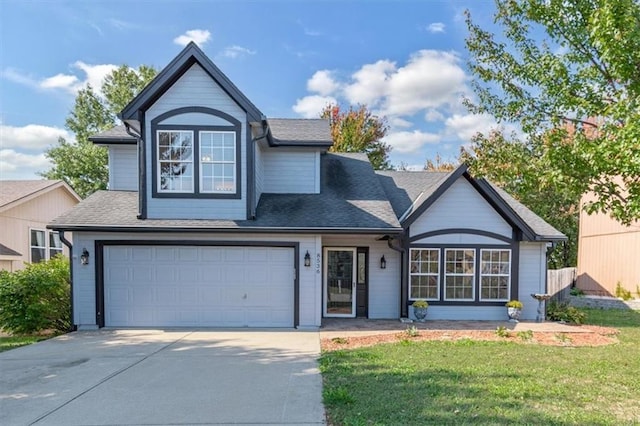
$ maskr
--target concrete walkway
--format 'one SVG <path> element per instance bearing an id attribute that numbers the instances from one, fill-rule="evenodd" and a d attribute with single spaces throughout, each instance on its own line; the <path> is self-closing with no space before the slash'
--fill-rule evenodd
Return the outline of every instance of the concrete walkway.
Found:
<path id="1" fill-rule="evenodd" d="M 322 384 L 316 361 L 320 350 L 318 332 L 285 330 L 248 331 L 122 330 L 103 330 L 95 332 L 76 332 L 0 354 L 0 424 L 5 425 L 199 425 L 244 424 L 313 425 L 324 424 L 324 410 L 321 399 Z"/>

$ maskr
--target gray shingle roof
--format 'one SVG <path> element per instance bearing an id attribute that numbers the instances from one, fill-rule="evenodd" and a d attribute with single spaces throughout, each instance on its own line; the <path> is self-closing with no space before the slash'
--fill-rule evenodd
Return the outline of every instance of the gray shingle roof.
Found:
<path id="1" fill-rule="evenodd" d="M 60 180 L 0 180 L 0 207 L 2 207 L 49 187 L 57 184 L 61 182 Z"/>
<path id="2" fill-rule="evenodd" d="M 327 119 L 293 119 L 269 118 L 267 120 L 275 145 L 285 145 L 296 144 L 330 146 L 333 144 L 329 122 Z"/>
<path id="3" fill-rule="evenodd" d="M 403 171 L 378 171 L 377 174 L 396 213 L 400 218 L 413 204 L 412 211 L 416 210 L 455 172 Z M 542 240 L 562 240 L 566 238 L 563 234 L 554 228 L 537 215 L 494 184 L 487 182 L 507 208 L 511 209 L 520 220 L 538 237 Z"/>
<path id="4" fill-rule="evenodd" d="M 22 256 L 19 252 L 15 251 L 0 243 L 0 255 L 3 256 Z"/>
<path id="5" fill-rule="evenodd" d="M 256 220 L 193 220 L 137 219 L 138 207 L 138 192 L 112 191 L 98 191 L 67 213 L 55 219 L 50 226 L 55 229 L 108 228 L 143 229 L 175 229 L 248 230 L 276 228 L 301 230 L 325 229 L 362 231 L 399 232 L 401 227 L 385 194 L 365 154 L 326 154 L 321 157 L 321 194 L 263 194 L 257 207 Z"/>
<path id="6" fill-rule="evenodd" d="M 89 140 L 96 143 L 136 143 L 136 138 L 128 134 L 124 125 L 118 125 L 90 137 Z"/>

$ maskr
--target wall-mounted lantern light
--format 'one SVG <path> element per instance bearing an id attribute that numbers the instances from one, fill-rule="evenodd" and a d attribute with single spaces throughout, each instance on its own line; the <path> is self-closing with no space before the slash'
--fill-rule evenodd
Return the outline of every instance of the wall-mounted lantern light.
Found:
<path id="1" fill-rule="evenodd" d="M 310 267 L 311 265 L 311 259 L 310 254 L 307 249 L 305 256 L 304 257 L 304 266 L 306 267 Z"/>
<path id="2" fill-rule="evenodd" d="M 380 260 L 380 268 L 382 269 L 386 269 L 386 260 L 384 256 L 385 255 L 383 255 Z"/>
<path id="3" fill-rule="evenodd" d="M 80 260 L 82 265 L 88 265 L 89 263 L 89 258 L 90 256 L 88 250 L 85 248 L 83 248 L 82 255 L 81 253 Z"/>

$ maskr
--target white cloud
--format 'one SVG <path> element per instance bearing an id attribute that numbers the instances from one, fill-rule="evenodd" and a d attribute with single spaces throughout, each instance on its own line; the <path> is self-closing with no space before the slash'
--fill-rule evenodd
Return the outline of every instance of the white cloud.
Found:
<path id="1" fill-rule="evenodd" d="M 78 78 L 73 75 L 58 74 L 51 77 L 46 78 L 39 83 L 39 87 L 46 89 L 57 89 L 59 88 L 67 90 L 76 86 L 78 82 Z"/>
<path id="2" fill-rule="evenodd" d="M 61 90 L 69 93 L 75 95 L 77 91 L 85 87 L 88 83 L 95 89 L 100 92 L 104 78 L 118 67 L 112 64 L 102 64 L 92 65 L 81 61 L 77 61 L 71 65 L 72 69 L 80 70 L 83 74 L 82 79 L 74 74 L 67 74 L 59 73 L 53 76 L 41 79 L 35 78 L 10 68 L 3 70 L 0 75 L 7 80 L 33 88 L 41 90 Z"/>
<path id="3" fill-rule="evenodd" d="M 401 153 L 405 153 L 418 152 L 426 144 L 433 144 L 438 143 L 441 139 L 440 135 L 415 130 L 413 131 L 406 131 L 394 132 L 387 135 L 383 140 L 385 142 L 392 146 L 394 151 Z"/>
<path id="4" fill-rule="evenodd" d="M 252 55 L 256 54 L 256 51 L 251 50 L 237 45 L 233 45 L 225 48 L 222 52 L 222 56 L 234 59 L 241 56 Z"/>
<path id="5" fill-rule="evenodd" d="M 13 148 L 18 148 L 22 150 L 41 150 L 57 143 L 58 138 L 62 137 L 68 140 L 73 139 L 72 135 L 65 129 L 34 124 L 30 124 L 22 127 L 18 127 L 0 124 L 0 146 L 2 149 Z"/>
<path id="6" fill-rule="evenodd" d="M 393 127 L 405 128 L 412 127 L 413 123 L 409 121 L 399 117 L 392 117 L 389 121 L 390 125 Z"/>
<path id="7" fill-rule="evenodd" d="M 201 46 L 210 40 L 211 34 L 208 30 L 195 29 L 191 30 L 188 30 L 183 34 L 173 39 L 174 43 L 182 46 L 186 46 L 191 41 Z"/>
<path id="8" fill-rule="evenodd" d="M 12 149 L 0 149 L 0 179 L 38 179 L 37 173 L 48 170 L 51 165 L 49 161 L 43 153 L 35 154 L 27 154 L 18 152 Z"/>
<path id="9" fill-rule="evenodd" d="M 465 84 L 466 78 L 465 71 L 459 66 L 460 58 L 456 54 L 447 52 L 431 50 L 421 50 L 413 55 L 405 66 L 398 69 L 396 73 L 392 75 L 389 81 L 388 94 L 384 108 L 386 113 L 395 115 L 412 114 L 424 109 L 438 107 L 459 102 L 460 94 L 466 90 Z"/>
<path id="10" fill-rule="evenodd" d="M 344 93 L 348 101 L 353 104 L 364 104 L 373 107 L 380 103 L 383 98 L 387 94 L 389 81 L 392 74 L 396 71 L 396 67 L 395 63 L 387 60 L 380 60 L 373 64 L 366 64 L 351 76 L 354 82 L 345 87 Z"/>
<path id="11" fill-rule="evenodd" d="M 298 99 L 293 107 L 293 111 L 305 118 L 318 118 L 323 108 L 329 104 L 334 104 L 338 102 L 334 97 L 330 96 L 311 95 Z"/>
<path id="12" fill-rule="evenodd" d="M 432 33 L 444 33 L 445 31 L 445 24 L 441 22 L 435 22 L 430 24 L 426 27 L 427 31 L 428 31 Z"/>
<path id="13" fill-rule="evenodd" d="M 440 112 L 434 109 L 428 109 L 425 114 L 425 121 L 429 122 L 433 122 L 440 121 L 444 120 L 444 115 Z"/>
<path id="14" fill-rule="evenodd" d="M 316 72 L 307 82 L 307 89 L 311 92 L 315 92 L 322 96 L 327 96 L 333 94 L 340 87 L 339 83 L 335 81 L 330 70 L 321 70 Z"/>
<path id="15" fill-rule="evenodd" d="M 460 139 L 464 141 L 470 141 L 475 134 L 479 132 L 488 133 L 489 131 L 497 126 L 495 119 L 489 115 L 485 114 L 469 114 L 463 115 L 459 114 L 455 114 L 445 120 L 446 132 L 455 135 Z"/>

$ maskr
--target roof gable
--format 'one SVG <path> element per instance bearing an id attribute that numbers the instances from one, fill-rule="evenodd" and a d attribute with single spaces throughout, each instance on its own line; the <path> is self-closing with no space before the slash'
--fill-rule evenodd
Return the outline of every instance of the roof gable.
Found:
<path id="1" fill-rule="evenodd" d="M 490 204 L 493 209 L 515 229 L 521 232 L 525 239 L 533 241 L 543 241 L 566 240 L 565 236 L 504 191 L 484 179 L 476 179 L 471 176 L 466 165 L 462 164 L 455 170 L 447 174 L 436 172 L 377 172 L 379 179 L 383 182 L 383 186 L 403 226 L 407 228 L 419 217 L 456 182 L 459 178 L 464 177 L 485 200 Z M 396 176 L 396 174 L 406 174 L 402 177 Z"/>
<path id="2" fill-rule="evenodd" d="M 4 211 L 30 200 L 40 195 L 58 188 L 62 188 L 78 201 L 82 200 L 68 184 L 61 180 L 4 180 L 0 182 L 0 211 Z"/>
<path id="3" fill-rule="evenodd" d="M 126 106 L 120 114 L 120 118 L 125 122 L 138 121 L 138 111 L 145 111 L 158 99 L 194 64 L 198 63 L 212 79 L 246 112 L 250 122 L 259 122 L 265 117 L 262 113 L 228 78 L 204 53 L 194 42 L 190 42 L 132 101 Z"/>

